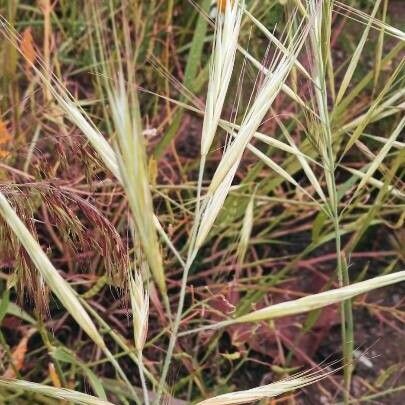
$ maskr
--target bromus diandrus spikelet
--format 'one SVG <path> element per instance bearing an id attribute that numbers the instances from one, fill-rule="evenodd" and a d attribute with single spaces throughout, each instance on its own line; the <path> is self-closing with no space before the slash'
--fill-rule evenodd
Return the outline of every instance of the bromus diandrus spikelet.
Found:
<path id="1" fill-rule="evenodd" d="M 182 333 L 184 335 L 197 332 L 208 329 L 216 329 L 239 323 L 247 323 L 275 319 L 282 317 L 300 314 L 341 302 L 352 298 L 358 295 L 380 288 L 405 281 L 405 271 L 401 271 L 390 274 L 373 278 L 369 280 L 351 284 L 347 286 L 331 290 L 290 301 L 284 302 L 260 309 L 238 317 L 233 319 L 228 320 L 209 325 Z"/>
<path id="2" fill-rule="evenodd" d="M 242 265 L 245 259 L 250 240 L 251 235 L 254 222 L 254 212 L 255 196 L 253 192 L 246 209 L 242 224 L 242 228 L 240 234 L 240 239 L 237 248 L 236 253 L 238 267 Z"/>
<path id="3" fill-rule="evenodd" d="M 200 220 L 199 217 L 198 230 L 193 248 L 194 250 L 194 254 L 201 248 L 207 237 L 228 195 L 236 172 L 240 162 L 236 162 L 230 169 L 220 185 L 212 196 L 207 196 L 204 202 L 203 210 Z"/>
<path id="4" fill-rule="evenodd" d="M 166 295 L 166 285 L 160 248 L 154 223 L 154 217 L 152 197 L 150 189 L 145 146 L 145 141 L 142 133 L 139 107 L 136 94 L 129 95 L 126 90 L 123 76 L 121 73 L 116 83 L 116 88 L 109 88 L 108 92 L 112 116 L 117 137 L 117 157 L 119 169 L 136 229 L 136 234 L 140 239 L 142 248 L 147 260 L 152 274 L 162 294 Z"/>
<path id="5" fill-rule="evenodd" d="M 135 271 L 135 273 L 130 272 L 129 277 L 129 282 L 131 305 L 132 310 L 133 326 L 135 347 L 138 353 L 141 353 L 145 344 L 148 326 L 149 306 L 149 293 L 144 287 L 144 282 L 142 276 L 139 271 Z"/>
<path id="6" fill-rule="evenodd" d="M 111 14 L 112 29 L 114 44 L 114 51 L 110 50 L 106 43 L 100 19 L 100 14 L 92 3 L 92 9 L 96 31 L 96 38 L 99 43 L 97 47 L 104 81 L 104 91 L 106 92 L 111 110 L 107 119 L 113 118 L 110 127 L 115 133 L 115 152 L 121 183 L 125 190 L 136 231 L 136 236 L 140 241 L 140 245 L 154 279 L 167 304 L 166 284 L 160 247 L 155 226 L 156 219 L 154 215 L 154 211 L 151 190 L 149 182 L 149 174 L 146 149 L 146 142 L 142 129 L 142 122 L 136 86 L 136 68 L 132 63 L 134 56 L 128 34 L 124 36 L 124 47 L 118 39 L 115 20 Z M 121 22 L 127 31 L 129 22 L 123 13 Z M 122 51 L 125 58 L 116 60 L 116 54 L 120 55 Z M 111 3 L 109 11 L 113 12 Z M 135 246 L 138 242 L 133 240 Z"/>
<path id="7" fill-rule="evenodd" d="M 310 370 L 305 372 L 299 373 L 285 379 L 269 384 L 242 391 L 237 391 L 220 395 L 200 402 L 196 405 L 222 405 L 243 404 L 275 397 L 304 387 L 326 378 L 326 377 L 332 373 L 325 370 L 313 371 Z"/>
<path id="8" fill-rule="evenodd" d="M 386 186 L 384 182 L 373 177 L 368 176 L 362 171 L 341 165 L 339 166 L 345 169 L 345 170 L 358 177 L 361 179 L 363 179 L 372 186 L 378 188 L 376 189 L 381 189 Z M 388 185 L 387 187 L 387 191 L 393 196 L 397 197 L 398 198 L 405 199 L 405 192 L 399 190 L 392 185 Z"/>
<path id="9" fill-rule="evenodd" d="M 361 53 L 365 44 L 374 18 L 379 8 L 381 0 L 376 0 L 372 13 L 369 17 L 369 20 L 363 32 L 360 40 L 351 59 L 348 67 L 342 80 L 335 102 L 337 105 L 341 101 L 350 83 L 355 70 L 359 62 Z"/>
<path id="10" fill-rule="evenodd" d="M 393 144 L 401 133 L 402 133 L 405 126 L 405 117 L 403 117 L 385 143 L 375 158 L 371 163 L 366 172 L 364 176 L 361 180 L 357 188 L 356 193 L 360 191 L 373 175 L 380 165 L 392 147 Z"/>
<path id="11" fill-rule="evenodd" d="M 227 148 L 219 164 L 211 181 L 206 195 L 204 198 L 204 210 L 199 221 L 199 226 L 195 242 L 194 250 L 197 251 L 203 244 L 227 196 L 235 174 L 246 148 L 259 127 L 286 79 L 303 45 L 307 35 L 310 22 L 305 26 L 302 22 L 299 26 L 287 53 L 278 51 L 269 69 L 269 73 L 264 77 L 263 81 L 251 106 L 246 113 L 239 128 L 238 132 L 233 134 L 233 140 Z M 276 165 L 271 168 L 276 169 Z"/>
<path id="12" fill-rule="evenodd" d="M 233 70 L 238 41 L 240 27 L 242 15 L 242 9 L 235 0 L 232 5 L 226 0 L 228 4 L 223 13 L 217 16 L 215 26 L 215 35 L 213 49 L 213 54 L 211 63 L 204 116 L 201 140 L 201 156 L 203 160 L 208 153 L 217 129 Z"/>
<path id="13" fill-rule="evenodd" d="M 195 215 L 196 219 L 195 224 L 197 224 L 200 213 L 200 202 L 201 190 L 204 173 L 206 158 L 212 144 L 220 120 L 223 107 L 228 90 L 230 80 L 232 76 L 237 48 L 242 15 L 244 5 L 243 1 L 240 6 L 237 1 L 224 0 L 219 6 L 221 11 L 216 18 L 213 50 L 213 54 L 210 66 L 210 70 L 208 86 L 201 138 L 201 155 L 197 191 L 196 213 Z M 194 232 L 196 231 L 196 227 L 194 227 Z"/>
<path id="14" fill-rule="evenodd" d="M 287 129 L 280 119 L 275 115 L 275 119 L 277 122 L 284 136 L 290 144 L 292 148 L 293 148 L 297 151 L 296 156 L 300 163 L 308 179 L 314 188 L 316 192 L 321 199 L 323 203 L 327 204 L 328 203 L 327 199 L 317 178 L 310 166 L 306 157 L 299 153 L 298 147 L 296 145 L 293 139 L 290 135 Z"/>
<path id="15" fill-rule="evenodd" d="M 138 358 L 138 367 L 140 375 L 145 405 L 149 405 L 149 396 L 146 384 L 144 372 L 144 366 L 142 352 L 146 340 L 148 327 L 149 307 L 149 294 L 148 290 L 144 288 L 144 282 L 141 273 L 137 270 L 133 272 L 129 269 L 129 285 L 132 315 L 134 339 L 136 354 Z"/>
<path id="16" fill-rule="evenodd" d="M 103 400 L 93 396 L 69 389 L 52 387 L 45 385 L 22 380 L 12 379 L 8 380 L 0 379 L 0 387 L 3 388 L 14 391 L 24 391 L 49 397 L 55 399 L 59 404 L 59 400 L 68 401 L 76 404 L 87 405 L 112 405 L 114 404 L 106 400 Z"/>

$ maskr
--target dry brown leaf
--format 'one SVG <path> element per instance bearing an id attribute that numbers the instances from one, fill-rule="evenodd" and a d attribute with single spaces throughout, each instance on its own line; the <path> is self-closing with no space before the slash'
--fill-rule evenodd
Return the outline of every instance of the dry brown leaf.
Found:
<path id="1" fill-rule="evenodd" d="M 10 133 L 7 128 L 6 122 L 5 122 L 0 119 L 0 158 L 4 158 L 8 156 L 8 151 L 5 149 L 8 143 L 12 138 L 11 134 Z"/>
<path id="2" fill-rule="evenodd" d="M 32 35 L 32 30 L 30 26 L 23 31 L 20 47 L 20 49 L 24 57 L 29 65 L 34 63 L 34 62 L 36 58 L 36 52 L 34 46 L 34 41 Z"/>
<path id="3" fill-rule="evenodd" d="M 4 144 L 11 140 L 12 137 L 9 131 L 8 131 L 6 123 L 0 119 L 0 145 Z"/>
<path id="4" fill-rule="evenodd" d="M 21 370 L 24 364 L 25 355 L 27 351 L 27 346 L 30 335 L 25 335 L 20 341 L 17 345 L 12 352 L 12 364 L 9 365 L 3 375 L 2 378 L 12 379 L 17 377 L 16 372 Z"/>

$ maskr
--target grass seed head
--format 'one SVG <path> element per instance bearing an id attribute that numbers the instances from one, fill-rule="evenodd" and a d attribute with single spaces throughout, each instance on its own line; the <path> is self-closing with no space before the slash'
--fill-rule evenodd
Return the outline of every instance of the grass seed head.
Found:
<path id="1" fill-rule="evenodd" d="M 149 305 L 149 293 L 144 287 L 144 282 L 141 275 L 137 270 L 133 275 L 130 271 L 129 277 L 130 283 L 130 294 L 132 310 L 134 337 L 135 347 L 139 355 L 142 352 L 146 339 L 148 327 Z"/>
<path id="2" fill-rule="evenodd" d="M 275 397 L 304 387 L 325 378 L 330 374 L 325 370 L 313 371 L 309 370 L 309 371 L 296 374 L 290 377 L 277 382 L 242 391 L 238 391 L 226 394 L 223 394 L 200 402 L 196 405 L 222 405 L 243 404 Z"/>
<path id="3" fill-rule="evenodd" d="M 166 295 L 166 284 L 162 258 L 155 225 L 153 203 L 149 180 L 148 166 L 146 152 L 145 140 L 142 134 L 138 102 L 136 96 L 130 98 L 126 90 L 123 76 L 119 75 L 115 87 L 108 90 L 111 112 L 117 136 L 117 150 L 116 154 L 118 161 L 119 171 L 128 200 L 136 230 L 137 237 L 139 237 L 143 251 L 154 279 L 162 293 Z"/>
<path id="4" fill-rule="evenodd" d="M 219 15 L 216 20 L 215 27 L 215 34 L 213 54 L 211 63 L 206 104 L 203 123 L 201 147 L 201 156 L 207 155 L 213 140 L 220 118 L 233 70 L 238 41 L 240 27 L 242 15 L 242 9 L 236 2 L 232 5 L 228 4 L 227 8 L 224 7 L 224 15 Z"/>

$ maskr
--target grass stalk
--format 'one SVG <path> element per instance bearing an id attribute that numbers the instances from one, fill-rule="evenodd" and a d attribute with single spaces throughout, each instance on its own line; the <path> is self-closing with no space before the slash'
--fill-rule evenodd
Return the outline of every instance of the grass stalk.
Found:
<path id="1" fill-rule="evenodd" d="M 329 1 L 318 3 L 311 0 L 310 7 L 317 16 L 311 35 L 311 45 L 314 56 L 315 88 L 315 95 L 316 103 L 319 114 L 319 124 L 314 125 L 320 130 L 314 137 L 314 142 L 318 145 L 323 163 L 328 192 L 331 217 L 334 229 L 336 254 L 337 259 L 336 270 L 340 288 L 350 285 L 348 268 L 342 257 L 341 244 L 340 219 L 338 205 L 338 196 L 335 177 L 336 169 L 336 160 L 333 148 L 333 138 L 328 107 L 328 100 L 326 82 L 326 74 L 329 58 L 328 44 L 330 43 L 331 20 L 328 11 L 332 6 Z M 345 384 L 344 397 L 345 403 L 348 403 L 352 370 L 353 329 L 352 309 L 350 299 L 341 303 L 341 328 L 344 363 L 344 376 Z M 338 100 L 342 99 L 346 85 L 342 85 L 341 90 L 337 97 Z M 350 71 L 354 70 L 356 58 L 354 56 Z M 317 14 L 316 9 L 320 10 Z"/>
<path id="2" fill-rule="evenodd" d="M 286 79 L 302 46 L 308 32 L 308 26 L 299 25 L 298 30 L 287 53 L 279 52 L 275 57 L 263 84 L 258 91 L 256 98 L 246 115 L 239 129 L 239 134 L 226 150 L 215 173 L 204 201 L 204 209 L 194 222 L 188 257 L 182 278 L 177 312 L 172 327 L 172 331 L 159 385 L 156 403 L 160 400 L 162 390 L 165 383 L 177 337 L 178 331 L 182 316 L 189 270 L 200 248 L 206 239 L 227 196 L 233 179 L 245 149 L 267 113 Z M 200 168 L 199 177 L 203 176 Z"/>
<path id="3" fill-rule="evenodd" d="M 183 313 L 187 284 L 188 277 L 191 266 L 196 256 L 196 252 L 189 257 L 184 268 L 181 282 L 181 286 L 179 294 L 179 299 L 176 314 L 172 324 L 171 333 L 168 346 L 166 355 L 161 373 L 161 376 L 159 381 L 157 394 L 154 404 L 159 405 L 162 394 L 165 387 L 167 377 L 175 346 L 178 336 L 178 332 L 182 317 Z"/>

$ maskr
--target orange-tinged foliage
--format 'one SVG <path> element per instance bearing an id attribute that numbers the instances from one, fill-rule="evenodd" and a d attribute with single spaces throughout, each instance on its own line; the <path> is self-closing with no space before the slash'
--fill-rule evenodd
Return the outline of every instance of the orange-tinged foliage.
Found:
<path id="1" fill-rule="evenodd" d="M 31 27 L 27 27 L 24 31 L 22 35 L 22 41 L 21 39 L 20 49 L 24 57 L 28 63 L 29 64 L 33 64 L 36 58 L 36 52 L 34 47 L 34 43 L 32 35 L 32 31 Z"/>
<path id="2" fill-rule="evenodd" d="M 51 362 L 49 362 L 48 365 L 48 370 L 49 376 L 51 380 L 54 387 L 61 388 L 62 386 L 61 382 L 55 368 L 54 364 Z"/>
<path id="3" fill-rule="evenodd" d="M 232 5 L 233 4 L 233 0 L 218 0 L 218 8 L 221 12 L 225 12 L 226 7 L 228 2 Z"/>
<path id="4" fill-rule="evenodd" d="M 0 159 L 4 158 L 8 156 L 8 152 L 6 149 L 6 147 L 9 142 L 12 138 L 12 137 L 9 131 L 8 131 L 6 123 L 0 119 Z"/>
<path id="5" fill-rule="evenodd" d="M 28 341 L 31 335 L 30 333 L 22 338 L 18 344 L 14 349 L 11 356 L 13 365 L 10 364 L 4 373 L 2 377 L 5 378 L 17 378 L 16 372 L 19 372 L 23 368 L 25 357 L 27 351 L 27 347 Z"/>

